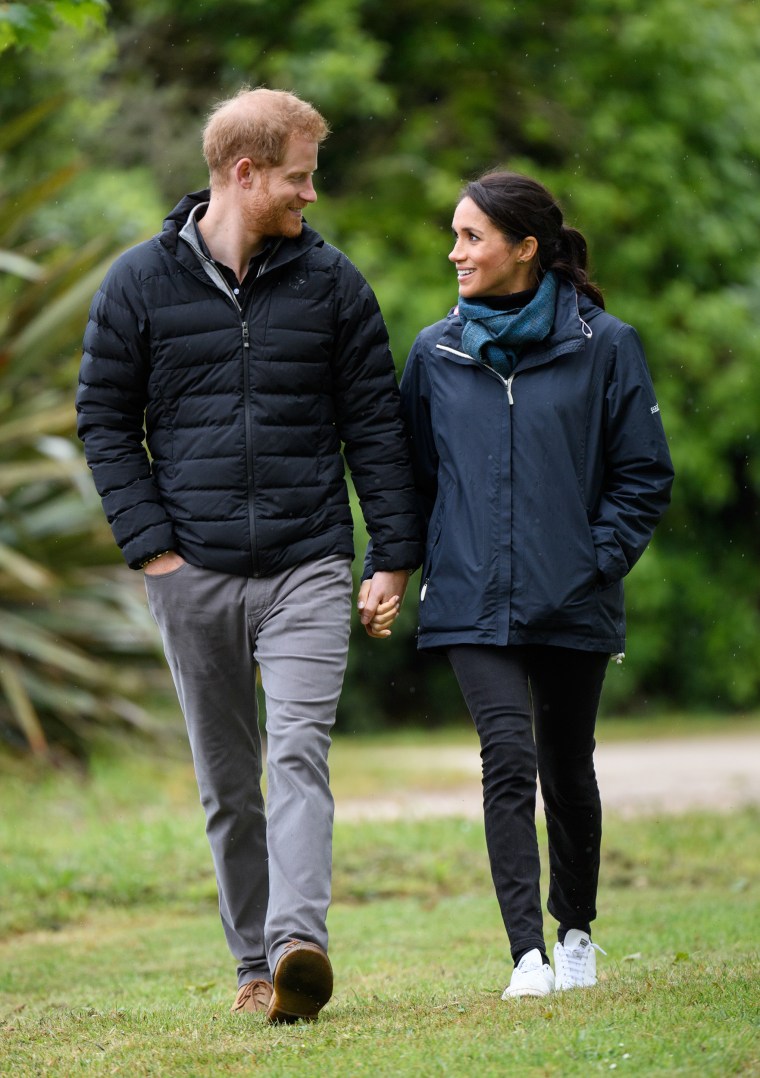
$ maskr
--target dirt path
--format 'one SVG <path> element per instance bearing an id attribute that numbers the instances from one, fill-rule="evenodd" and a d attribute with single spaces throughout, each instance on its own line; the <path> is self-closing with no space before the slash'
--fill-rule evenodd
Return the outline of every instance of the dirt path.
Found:
<path id="1" fill-rule="evenodd" d="M 723 811 L 750 804 L 760 805 L 760 733 L 610 743 L 597 746 L 595 759 L 604 809 L 621 815 L 677 813 L 700 808 Z M 443 747 L 431 746 L 424 751 L 427 768 L 433 760 L 447 776 L 446 788 L 441 790 L 404 788 L 388 796 L 336 801 L 336 820 L 415 818 L 449 816 L 479 818 L 482 812 L 480 781 L 480 760 L 477 748 Z M 462 782 L 452 786 L 451 775 L 461 771 Z"/>

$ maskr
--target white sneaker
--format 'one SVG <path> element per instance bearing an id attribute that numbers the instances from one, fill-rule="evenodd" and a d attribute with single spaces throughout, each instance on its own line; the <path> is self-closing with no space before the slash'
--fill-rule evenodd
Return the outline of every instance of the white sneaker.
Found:
<path id="1" fill-rule="evenodd" d="M 505 989 L 502 996 L 502 1000 L 518 997 L 540 997 L 548 995 L 553 991 L 555 983 L 554 973 L 549 964 L 544 964 L 539 949 L 533 949 L 522 956 L 518 964 L 513 971 L 509 985 Z"/>
<path id="2" fill-rule="evenodd" d="M 598 945 L 592 942 L 588 933 L 577 929 L 572 929 L 567 932 L 563 945 L 558 942 L 554 949 L 554 961 L 556 973 L 556 990 L 564 990 L 581 987 L 591 987 L 597 984 L 596 965 L 596 951 L 606 954 Z"/>

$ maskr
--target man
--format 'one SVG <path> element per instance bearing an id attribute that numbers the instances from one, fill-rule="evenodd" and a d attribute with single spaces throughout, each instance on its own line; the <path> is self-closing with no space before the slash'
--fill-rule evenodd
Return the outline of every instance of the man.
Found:
<path id="1" fill-rule="evenodd" d="M 360 616 L 370 636 L 386 636 L 421 553 L 412 481 L 385 326 L 370 288 L 349 260 L 304 223 L 301 211 L 317 200 L 312 181 L 327 124 L 315 109 L 291 93 L 261 89 L 242 91 L 213 110 L 203 136 L 211 189 L 186 196 L 165 221 L 162 233 L 119 257 L 93 301 L 85 339 L 77 402 L 80 434 L 110 525 L 130 567 L 144 570 L 149 606 L 156 619 L 186 721 L 217 879 L 221 916 L 229 946 L 238 963 L 238 995 L 232 1012 L 265 1011 L 270 1021 L 314 1019 L 333 991 L 325 921 L 330 898 L 333 803 L 328 782 L 327 753 L 347 656 L 351 599 L 352 520 L 344 477 L 343 447 L 373 542 L 375 569 Z M 257 667 L 266 699 L 268 797 L 266 818 L 261 790 L 262 761 L 255 700 Z"/>

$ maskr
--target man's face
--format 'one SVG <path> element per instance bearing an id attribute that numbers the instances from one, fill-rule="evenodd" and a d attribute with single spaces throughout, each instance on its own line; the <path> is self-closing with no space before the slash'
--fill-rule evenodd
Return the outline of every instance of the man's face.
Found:
<path id="1" fill-rule="evenodd" d="M 243 210 L 246 222 L 251 231 L 264 236 L 277 236 L 296 237 L 301 233 L 303 221 L 302 209 L 318 199 L 311 179 L 317 167 L 318 142 L 295 136 L 289 142 L 283 162 L 277 166 L 255 170 L 249 199 L 244 204 Z"/>

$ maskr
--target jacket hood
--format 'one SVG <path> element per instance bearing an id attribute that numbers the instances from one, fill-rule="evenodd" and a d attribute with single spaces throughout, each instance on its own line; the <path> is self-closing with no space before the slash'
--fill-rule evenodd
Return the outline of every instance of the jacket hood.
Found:
<path id="1" fill-rule="evenodd" d="M 163 221 L 162 242 L 169 246 L 166 242 L 171 236 L 178 237 L 179 233 L 187 222 L 193 210 L 199 206 L 210 201 L 210 189 L 206 188 L 184 195 Z"/>

